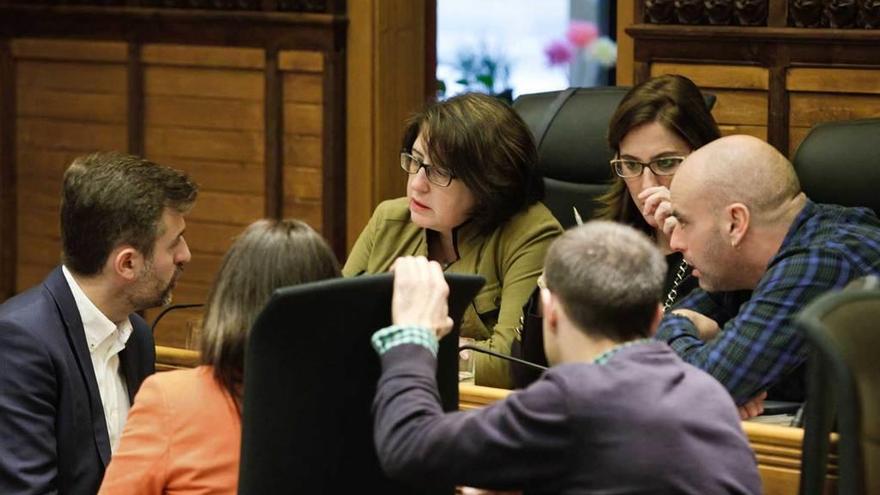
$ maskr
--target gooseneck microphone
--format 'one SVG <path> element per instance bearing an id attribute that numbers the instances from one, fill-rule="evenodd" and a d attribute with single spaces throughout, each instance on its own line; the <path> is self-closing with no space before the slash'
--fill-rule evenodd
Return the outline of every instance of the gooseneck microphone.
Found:
<path id="1" fill-rule="evenodd" d="M 542 371 L 546 371 L 548 368 L 544 366 L 507 355 L 486 349 L 467 344 L 459 346 L 459 351 L 464 350 L 471 350 L 485 354 L 525 366 Z"/>
<path id="2" fill-rule="evenodd" d="M 177 304 L 171 305 L 163 309 L 157 316 L 153 322 L 151 326 L 151 333 L 155 334 L 155 329 L 161 319 L 168 313 L 175 310 L 195 308 L 205 306 L 201 303 L 191 304 Z"/>

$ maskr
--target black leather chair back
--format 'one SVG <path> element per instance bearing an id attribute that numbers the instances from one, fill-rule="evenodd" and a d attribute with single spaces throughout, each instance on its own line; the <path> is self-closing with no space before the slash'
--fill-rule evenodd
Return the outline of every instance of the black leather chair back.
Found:
<path id="1" fill-rule="evenodd" d="M 842 291 L 833 291 L 814 300 L 796 317 L 812 347 L 808 370 L 808 399 L 805 405 L 805 426 L 800 491 L 804 495 L 818 495 L 826 493 L 826 470 L 829 451 L 829 434 L 836 419 L 839 434 L 838 457 L 838 494 L 880 493 L 880 474 L 876 469 L 880 460 L 880 362 L 876 356 L 880 341 L 880 333 L 876 323 L 880 317 L 880 281 L 874 275 L 854 281 Z"/>
<path id="2" fill-rule="evenodd" d="M 374 448 L 371 406 L 381 369 L 379 360 L 370 343 L 372 333 L 390 323 L 392 275 L 384 274 L 316 282 L 277 290 L 255 323 L 246 349 L 239 494 L 309 493 L 453 494 L 454 486 L 435 486 L 427 479 L 424 487 L 407 487 L 388 479 L 381 470 Z M 467 306 L 485 281 L 481 276 L 446 274 L 450 288 L 449 313 L 457 327 L 439 343 L 437 379 L 444 410 L 458 410 L 458 324 Z"/>
<path id="3" fill-rule="evenodd" d="M 793 162 L 803 190 L 815 202 L 839 204 L 846 206 L 863 206 L 872 208 L 874 212 L 880 215 L 880 195 L 877 188 L 880 183 L 880 118 L 823 123 L 815 126 L 800 145 L 795 155 Z"/>
<path id="4" fill-rule="evenodd" d="M 522 95 L 512 105 L 529 127 L 535 137 L 539 155 L 538 168 L 544 178 L 545 188 L 544 202 L 565 229 L 576 224 L 571 207 L 576 207 L 585 221 L 591 218 L 596 207 L 595 198 L 607 191 L 612 175 L 609 162 L 614 153 L 608 148 L 606 136 L 610 118 L 629 88 L 623 87 L 600 87 L 596 88 L 573 88 L 562 91 Z"/>

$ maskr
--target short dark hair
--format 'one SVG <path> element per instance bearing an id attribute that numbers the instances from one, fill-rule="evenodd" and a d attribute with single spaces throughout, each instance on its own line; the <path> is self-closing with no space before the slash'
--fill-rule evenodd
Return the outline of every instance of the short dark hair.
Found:
<path id="1" fill-rule="evenodd" d="M 661 300 L 667 267 L 665 258 L 647 236 L 631 227 L 615 222 L 596 220 L 566 231 L 553 242 L 546 255 L 544 276 L 547 288 L 558 297 L 567 315 L 585 334 L 604 337 L 616 342 L 622 342 L 649 336 L 651 324 Z"/>
<path id="2" fill-rule="evenodd" d="M 238 237 L 224 257 L 209 295 L 204 314 L 201 337 L 201 354 L 203 363 L 213 366 L 215 379 L 230 395 L 240 408 L 246 343 L 255 320 L 277 288 L 341 276 L 339 264 L 324 239 L 305 223 L 297 220 L 261 220 L 252 224 Z"/>
<path id="3" fill-rule="evenodd" d="M 694 150 L 720 137 L 720 131 L 710 112 L 700 91 L 690 79 L 679 75 L 663 75 L 648 80 L 632 88 L 624 97 L 610 120 L 608 134 L 608 146 L 618 155 L 621 142 L 630 131 L 637 127 L 652 122 L 657 122 L 678 135 Z M 633 226 L 647 233 L 652 233 L 653 229 L 647 224 L 628 193 L 625 182 L 622 178 L 614 176 L 609 191 L 596 199 L 601 204 L 596 213 L 596 218 L 619 221 Z"/>
<path id="4" fill-rule="evenodd" d="M 439 166 L 449 170 L 468 187 L 475 197 L 474 211 L 481 213 L 470 217 L 481 233 L 489 233 L 517 213 L 543 197 L 543 183 L 536 171 L 537 151 L 531 132 L 517 113 L 506 103 L 494 97 L 478 93 L 466 93 L 431 105 L 408 120 L 403 141 L 403 151 L 410 152 L 420 132 L 424 132 L 428 156 Z"/>
<path id="5" fill-rule="evenodd" d="M 76 158 L 64 173 L 61 203 L 61 233 L 63 248 L 63 263 L 73 272 L 88 276 L 100 273 L 111 251 L 120 244 L 129 244 L 150 260 L 156 239 L 160 234 L 160 223 L 164 208 L 168 207 L 182 213 L 187 212 L 196 199 L 198 187 L 186 174 L 168 167 L 162 166 L 140 157 L 114 152 L 99 152 Z"/>

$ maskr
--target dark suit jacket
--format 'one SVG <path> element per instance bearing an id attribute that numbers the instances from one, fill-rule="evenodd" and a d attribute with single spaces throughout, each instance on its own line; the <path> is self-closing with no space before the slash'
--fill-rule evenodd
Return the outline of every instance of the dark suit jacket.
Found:
<path id="1" fill-rule="evenodd" d="M 69 494 L 93 494 L 97 492 L 111 452 L 103 409 L 81 319 L 73 295 L 59 266 L 41 284 L 5 302 L 0 308 L 0 494 L 56 493 Z M 127 383 L 129 398 L 133 399 L 142 381 L 154 371 L 155 351 L 152 335 L 144 320 L 136 315 L 130 315 L 133 330 L 125 348 L 120 354 L 120 367 Z"/>

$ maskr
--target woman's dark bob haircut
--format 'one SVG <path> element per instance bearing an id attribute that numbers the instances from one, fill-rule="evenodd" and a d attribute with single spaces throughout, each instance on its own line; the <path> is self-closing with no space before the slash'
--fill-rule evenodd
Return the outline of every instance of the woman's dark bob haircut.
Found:
<path id="1" fill-rule="evenodd" d="M 469 216 L 477 229 L 484 234 L 491 232 L 514 215 L 543 197 L 543 183 L 536 172 L 537 152 L 531 132 L 516 112 L 507 104 L 492 96 L 476 93 L 466 93 L 431 105 L 407 121 L 402 150 L 410 153 L 418 135 L 422 133 L 426 143 L 426 152 L 433 164 L 452 172 L 453 176 L 464 183 L 475 197 L 474 211 L 480 214 Z"/>

